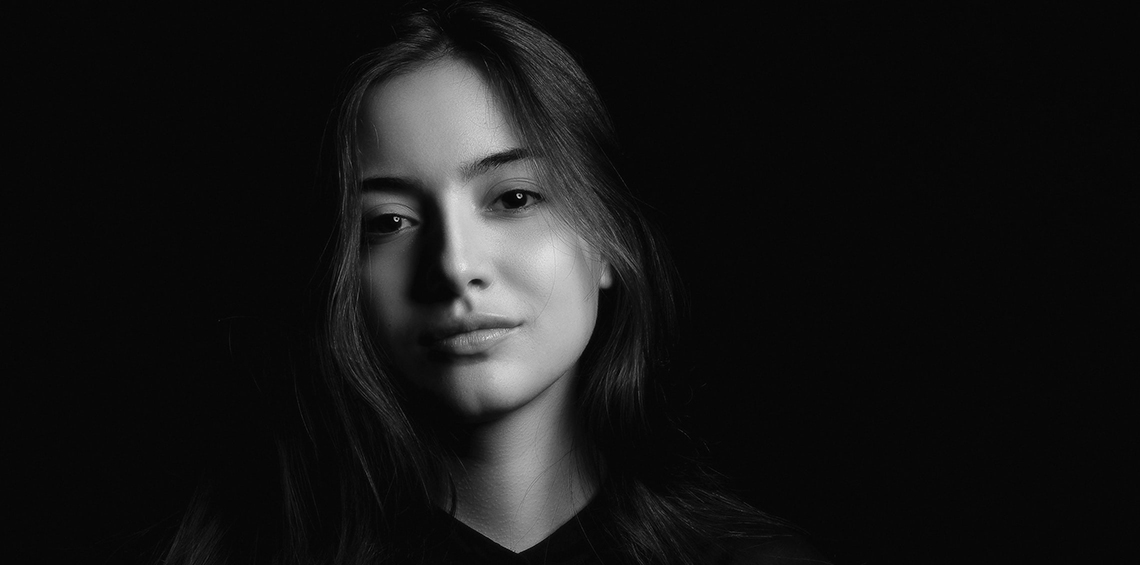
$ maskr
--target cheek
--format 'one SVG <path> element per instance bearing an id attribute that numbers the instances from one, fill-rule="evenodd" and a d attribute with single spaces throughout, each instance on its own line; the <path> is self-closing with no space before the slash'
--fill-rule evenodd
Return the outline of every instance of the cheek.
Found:
<path id="1" fill-rule="evenodd" d="M 581 255 L 575 244 L 576 237 L 562 233 L 547 226 L 540 226 L 544 229 L 528 230 L 524 233 L 515 234 L 511 239 L 511 245 L 500 247 L 504 251 L 500 256 L 501 272 L 510 279 L 512 286 L 525 292 L 535 308 L 545 310 L 558 305 L 554 300 L 561 301 L 565 293 L 578 286 L 580 262 L 577 258 Z"/>
<path id="2" fill-rule="evenodd" d="M 362 276 L 362 292 L 368 315 L 371 320 L 382 333 L 387 334 L 398 331 L 397 327 L 402 319 L 406 318 L 404 297 L 407 284 L 407 267 L 400 261 L 395 261 L 390 257 L 375 253 L 366 259 Z"/>
<path id="3" fill-rule="evenodd" d="M 589 309 L 595 306 L 598 289 L 596 277 L 600 275 L 600 263 L 590 258 L 579 238 L 573 234 L 547 232 L 531 239 L 512 261 L 517 280 L 527 291 L 533 316 L 547 318 L 552 322 L 575 324 L 581 323 L 583 319 L 592 319 L 595 313 Z"/>
<path id="4" fill-rule="evenodd" d="M 554 289 L 557 280 L 560 260 L 558 249 L 551 243 L 548 233 L 544 236 L 531 239 L 514 256 L 508 258 L 511 265 L 511 270 L 514 274 L 520 287 L 526 289 L 528 293 L 544 301 L 549 298 Z"/>

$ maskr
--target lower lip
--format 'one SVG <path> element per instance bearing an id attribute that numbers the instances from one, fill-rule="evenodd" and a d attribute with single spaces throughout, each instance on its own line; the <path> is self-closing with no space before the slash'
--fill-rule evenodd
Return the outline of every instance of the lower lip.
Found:
<path id="1" fill-rule="evenodd" d="M 452 356 L 470 356 L 479 355 L 487 352 L 507 338 L 516 328 L 488 328 L 454 335 L 449 337 L 433 341 L 426 346 L 431 352 Z"/>

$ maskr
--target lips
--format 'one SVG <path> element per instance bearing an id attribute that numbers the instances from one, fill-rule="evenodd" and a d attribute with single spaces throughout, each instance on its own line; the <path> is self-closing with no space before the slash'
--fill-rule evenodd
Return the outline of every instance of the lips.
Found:
<path id="1" fill-rule="evenodd" d="M 509 337 L 522 323 L 502 316 L 480 314 L 447 321 L 430 327 L 420 335 L 418 342 L 423 347 L 435 354 L 446 356 L 472 356 L 484 354 Z"/>

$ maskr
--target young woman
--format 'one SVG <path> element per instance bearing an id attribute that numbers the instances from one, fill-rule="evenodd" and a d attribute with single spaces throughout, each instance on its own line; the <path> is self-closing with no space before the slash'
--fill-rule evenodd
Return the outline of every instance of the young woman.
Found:
<path id="1" fill-rule="evenodd" d="M 300 395 L 303 423 L 293 438 L 279 441 L 282 486 L 277 519 L 218 517 L 203 500 L 186 517 L 165 562 L 260 561 L 292 563 L 778 563 L 818 559 L 786 527 L 724 494 L 676 453 L 675 431 L 663 414 L 658 374 L 673 321 L 669 263 L 611 164 L 614 147 L 610 123 L 592 85 L 565 49 L 522 17 L 492 5 L 461 3 L 411 12 L 395 26 L 395 41 L 357 61 L 339 112 L 334 142 L 339 158 L 339 223 L 321 351 L 322 384 Z"/>

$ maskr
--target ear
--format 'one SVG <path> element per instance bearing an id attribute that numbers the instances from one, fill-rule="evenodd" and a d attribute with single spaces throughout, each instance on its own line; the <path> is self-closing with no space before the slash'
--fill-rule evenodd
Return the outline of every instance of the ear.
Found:
<path id="1" fill-rule="evenodd" d="M 603 289 L 607 289 L 611 287 L 613 283 L 611 269 L 607 261 L 602 264 L 602 270 L 599 282 L 599 288 Z"/>

